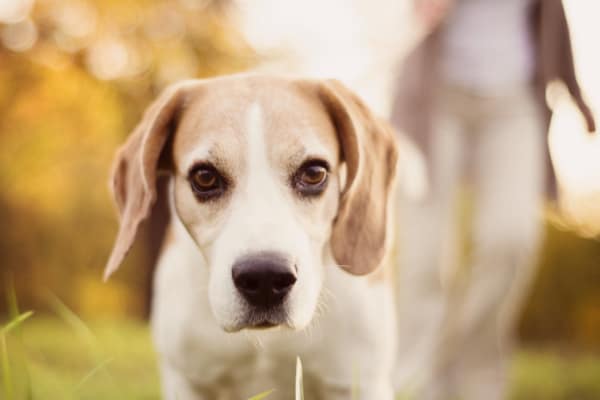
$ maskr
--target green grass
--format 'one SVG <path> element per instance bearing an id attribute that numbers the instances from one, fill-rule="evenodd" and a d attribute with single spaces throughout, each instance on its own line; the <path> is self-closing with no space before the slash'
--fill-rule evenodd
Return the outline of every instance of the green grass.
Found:
<path id="1" fill-rule="evenodd" d="M 87 325 L 89 332 L 85 333 L 60 319 L 45 317 L 37 317 L 24 322 L 16 334 L 6 337 L 13 395 L 14 399 L 114 399 L 158 399 L 159 386 L 156 362 L 147 328 L 143 324 L 130 321 L 96 321 Z M 7 390 L 0 390 L 0 397 L 5 394 Z M 6 375 L 6 366 L 2 371 L 2 376 Z"/>
<path id="2" fill-rule="evenodd" d="M 600 400 L 600 355 L 569 355 L 556 352 L 531 351 L 521 351 L 515 358 L 512 371 L 512 387 L 511 400 Z"/>
<path id="3" fill-rule="evenodd" d="M 64 315 L 59 318 L 36 315 L 12 325 L 10 331 L 2 334 L 6 343 L 0 354 L 0 360 L 7 359 L 6 363 L 0 363 L 0 377 L 10 376 L 10 393 L 6 390 L 7 382 L 0 383 L 0 399 L 65 399 L 103 400 L 108 399 L 159 399 L 159 383 L 155 357 L 146 323 L 125 320 L 98 320 L 84 324 L 79 320 L 66 320 Z M 600 356 L 568 356 L 546 351 L 522 350 L 516 357 L 512 373 L 512 400 L 600 400 Z M 265 392 L 255 398 L 276 399 L 276 393 L 270 396 Z M 0 326 L 8 326 L 6 322 Z"/>

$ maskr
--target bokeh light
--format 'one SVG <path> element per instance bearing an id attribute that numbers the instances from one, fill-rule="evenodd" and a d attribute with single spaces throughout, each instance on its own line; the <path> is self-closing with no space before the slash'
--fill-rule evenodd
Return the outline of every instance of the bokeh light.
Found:
<path id="1" fill-rule="evenodd" d="M 0 0 L 0 23 L 17 23 L 25 19 L 29 14 L 34 3 L 34 0 Z"/>
<path id="2" fill-rule="evenodd" d="M 21 21 L 7 25 L 2 28 L 1 37 L 3 45 L 7 48 L 13 51 L 21 52 L 29 50 L 34 46 L 38 38 L 38 31 L 36 26 L 31 19 L 25 19 Z"/>

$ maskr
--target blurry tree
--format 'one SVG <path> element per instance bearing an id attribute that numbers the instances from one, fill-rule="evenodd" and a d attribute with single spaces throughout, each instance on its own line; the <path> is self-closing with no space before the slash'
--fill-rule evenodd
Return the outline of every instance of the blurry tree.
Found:
<path id="1" fill-rule="evenodd" d="M 181 79 L 210 76 L 242 70 L 253 63 L 252 52 L 228 21 L 223 2 L 200 0 L 0 0 L 0 173 L 0 279 L 0 302 L 9 277 L 14 280 L 21 303 L 39 310 L 46 308 L 48 293 L 55 293 L 79 312 L 102 312 L 136 314 L 146 314 L 152 263 L 161 240 L 153 228 L 145 230 L 122 271 L 107 285 L 101 284 L 100 275 L 117 229 L 116 217 L 107 188 L 109 166 L 115 150 L 137 121 L 143 109 L 164 85 Z"/>

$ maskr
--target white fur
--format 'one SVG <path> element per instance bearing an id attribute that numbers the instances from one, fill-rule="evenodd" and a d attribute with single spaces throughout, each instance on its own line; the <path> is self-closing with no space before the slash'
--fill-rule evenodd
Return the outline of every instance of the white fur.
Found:
<path id="1" fill-rule="evenodd" d="M 296 356 L 300 356 L 304 364 L 307 399 L 347 399 L 355 386 L 360 382 L 360 399 L 392 400 L 391 371 L 395 353 L 395 322 L 391 285 L 368 282 L 368 278 L 349 275 L 335 264 L 327 243 L 332 216 L 321 222 L 307 212 L 306 207 L 313 207 L 293 198 L 285 180 L 273 165 L 265 130 L 265 116 L 259 103 L 253 103 L 244 113 L 245 145 L 239 146 L 241 163 L 237 184 L 226 207 L 218 211 L 219 215 L 198 221 L 195 215 L 206 211 L 189 194 L 189 186 L 181 176 L 173 178 L 171 184 L 171 223 L 168 229 L 171 239 L 162 251 L 155 275 L 152 328 L 160 362 L 164 397 L 168 399 L 244 399 L 268 389 L 277 389 L 274 399 L 293 399 L 293 376 Z M 231 269 L 235 261 L 247 253 L 275 250 L 292 259 L 297 267 L 297 281 L 289 295 L 287 303 L 289 326 L 262 330 L 237 330 L 245 308 L 232 282 Z M 207 156 L 218 140 L 210 137 L 202 140 L 184 158 L 182 169 Z M 327 151 L 314 136 L 308 135 L 304 144 L 308 155 Z M 331 197 L 339 196 L 339 164 L 330 176 Z"/>

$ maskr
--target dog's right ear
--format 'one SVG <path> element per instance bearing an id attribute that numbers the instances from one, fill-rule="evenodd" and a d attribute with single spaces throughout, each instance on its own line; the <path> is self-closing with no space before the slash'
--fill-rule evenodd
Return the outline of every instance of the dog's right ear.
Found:
<path id="1" fill-rule="evenodd" d="M 394 132 L 386 123 L 375 116 L 359 97 L 336 80 L 316 81 L 317 95 L 328 113 L 336 129 L 344 161 L 347 167 L 346 185 L 342 191 L 337 215 L 334 221 L 330 240 L 332 253 L 337 263 L 350 273 L 356 275 L 365 275 L 375 270 L 382 262 L 390 241 L 389 228 L 390 219 L 389 200 L 392 195 L 398 160 L 398 147 Z M 311 85 L 316 85 L 314 80 Z"/>
<path id="2" fill-rule="evenodd" d="M 116 271 L 134 242 L 139 225 L 150 215 L 156 196 L 156 182 L 158 165 L 162 150 L 176 127 L 178 116 L 183 104 L 186 91 L 190 84 L 184 83 L 170 86 L 148 107 L 143 117 L 125 143 L 117 152 L 113 167 L 111 184 L 120 219 L 120 227 L 109 259 L 104 271 L 104 280 L 108 279 L 112 273 Z"/>

